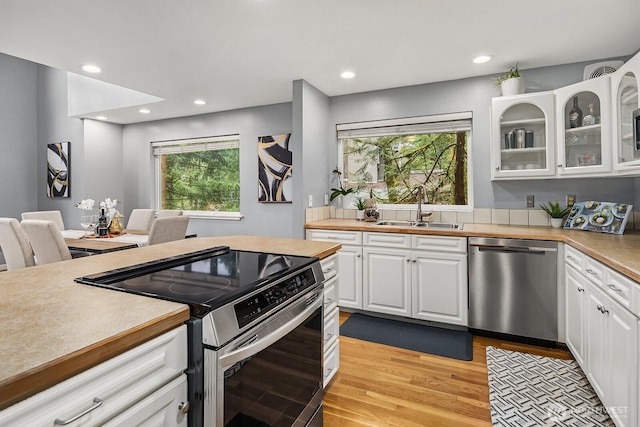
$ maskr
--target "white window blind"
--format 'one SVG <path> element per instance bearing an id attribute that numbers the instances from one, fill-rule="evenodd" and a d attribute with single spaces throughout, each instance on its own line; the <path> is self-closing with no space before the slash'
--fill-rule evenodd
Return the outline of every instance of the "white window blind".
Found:
<path id="1" fill-rule="evenodd" d="M 472 116 L 470 112 L 461 113 L 394 119 L 366 122 L 342 124 L 337 124 L 338 139 L 380 137 L 394 135 L 410 135 L 434 133 L 451 133 L 471 130 L 471 120 Z"/>
<path id="2" fill-rule="evenodd" d="M 198 138 L 194 139 L 179 140 L 161 141 L 152 142 L 152 151 L 154 156 L 165 154 L 174 154 L 196 152 L 228 149 L 239 148 L 239 135 L 230 135 Z"/>

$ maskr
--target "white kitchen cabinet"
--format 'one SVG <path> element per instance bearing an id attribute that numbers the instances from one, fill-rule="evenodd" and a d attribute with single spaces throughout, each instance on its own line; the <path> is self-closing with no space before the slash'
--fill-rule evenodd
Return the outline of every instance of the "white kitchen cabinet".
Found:
<path id="1" fill-rule="evenodd" d="M 612 117 L 614 124 L 612 128 L 614 170 L 621 174 L 637 174 L 640 170 L 640 150 L 636 148 L 633 138 L 632 117 L 632 112 L 640 107 L 638 93 L 640 74 L 640 54 L 636 54 L 614 73 L 610 75 L 612 103 Z"/>
<path id="2" fill-rule="evenodd" d="M 496 97 L 492 99 L 491 145 L 492 153 L 492 180 L 535 178 L 546 178 L 555 175 L 555 133 L 554 96 L 552 91 L 504 97 Z M 524 140 L 517 136 L 524 134 Z"/>
<path id="3" fill-rule="evenodd" d="M 323 326 L 324 335 L 323 350 L 323 369 L 324 373 L 323 386 L 326 387 L 337 372 L 339 364 L 338 344 L 339 338 L 339 311 L 338 304 L 339 282 L 339 258 L 336 253 L 320 261 L 325 279 L 323 298 L 323 311 L 324 315 Z"/>
<path id="4" fill-rule="evenodd" d="M 576 360 L 581 367 L 585 368 L 586 334 L 586 304 L 587 300 L 586 293 L 586 280 L 582 274 L 571 267 L 565 267 L 565 287 L 566 297 L 565 301 L 566 307 L 565 313 L 566 319 L 566 329 L 565 336 L 566 344 Z"/>
<path id="5" fill-rule="evenodd" d="M 401 249 L 367 246 L 363 248 L 364 268 L 363 280 L 364 284 L 364 309 L 371 311 L 408 317 L 411 315 L 411 251 L 407 249 Z"/>
<path id="6" fill-rule="evenodd" d="M 556 118 L 557 172 L 559 176 L 571 177 L 576 176 L 589 176 L 602 175 L 611 171 L 611 156 L 612 152 L 611 137 L 611 122 L 610 83 L 608 74 L 600 77 L 588 80 L 554 90 L 556 105 Z M 582 119 L 576 127 L 571 127 L 569 116 L 575 98 L 582 112 Z M 592 106 L 592 114 L 588 106 Z"/>
<path id="7" fill-rule="evenodd" d="M 607 346 L 607 327 L 606 318 L 603 314 L 602 309 L 605 305 L 605 295 L 601 290 L 592 285 L 587 285 L 588 290 L 586 313 L 586 329 L 588 332 L 587 348 L 586 357 L 588 361 L 586 373 L 591 384 L 598 395 L 602 398 L 609 387 L 608 383 L 606 354 Z"/>
<path id="8" fill-rule="evenodd" d="M 182 414 L 180 404 L 187 401 L 186 388 L 178 388 L 169 392 L 161 389 L 174 380 L 182 377 L 187 365 L 187 337 L 186 324 L 177 328 L 58 384 L 42 392 L 28 398 L 0 412 L 0 426 L 53 426 L 57 419 L 57 424 L 76 426 L 101 425 L 127 412 L 133 418 L 150 416 L 157 411 L 167 413 L 165 426 L 179 426 L 186 425 L 186 415 Z M 167 406 L 154 407 L 147 398 L 153 400 L 157 398 L 166 403 L 165 392 L 175 396 L 170 401 L 175 403 Z"/>

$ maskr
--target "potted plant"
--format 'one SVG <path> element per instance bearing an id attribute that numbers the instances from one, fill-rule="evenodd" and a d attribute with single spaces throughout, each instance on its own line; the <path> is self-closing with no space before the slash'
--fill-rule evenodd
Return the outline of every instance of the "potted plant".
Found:
<path id="1" fill-rule="evenodd" d="M 333 174 L 337 176 L 338 186 L 334 188 L 330 188 L 332 192 L 330 196 L 330 201 L 332 201 L 339 196 L 345 196 L 352 193 L 356 192 L 356 188 L 345 188 L 342 183 L 341 178 L 342 173 L 337 168 L 333 170 Z"/>
<path id="2" fill-rule="evenodd" d="M 358 197 L 354 199 L 354 204 L 358 210 L 357 211 L 356 219 L 359 220 L 363 220 L 364 218 L 364 211 L 366 207 L 366 204 L 365 199 L 361 198 L 362 197 Z"/>
<path id="3" fill-rule="evenodd" d="M 495 80 L 495 84 L 501 86 L 502 94 L 504 96 L 508 96 L 513 95 L 520 94 L 524 93 L 524 81 L 521 77 L 520 72 L 518 68 L 518 62 L 514 66 L 509 69 L 505 74 L 498 76 Z"/>
<path id="4" fill-rule="evenodd" d="M 541 209 L 542 209 L 551 217 L 551 221 L 552 227 L 557 228 L 562 228 L 563 219 L 568 215 L 572 208 L 567 206 L 568 207 L 561 208 L 559 202 L 553 202 L 549 201 L 547 205 L 540 205 Z"/>

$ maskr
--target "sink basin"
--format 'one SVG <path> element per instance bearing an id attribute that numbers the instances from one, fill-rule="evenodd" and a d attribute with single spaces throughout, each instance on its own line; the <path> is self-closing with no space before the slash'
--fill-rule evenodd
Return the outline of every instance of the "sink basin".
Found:
<path id="1" fill-rule="evenodd" d="M 403 221 L 397 220 L 383 220 L 375 223 L 375 225 L 386 226 L 393 226 L 416 227 L 426 228 L 443 229 L 447 229 L 462 230 L 463 227 L 463 223 L 452 223 L 430 222 Z"/>

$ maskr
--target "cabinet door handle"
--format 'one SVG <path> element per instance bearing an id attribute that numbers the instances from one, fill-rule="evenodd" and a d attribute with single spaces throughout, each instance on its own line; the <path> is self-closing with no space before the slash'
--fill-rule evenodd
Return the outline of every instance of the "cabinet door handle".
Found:
<path id="1" fill-rule="evenodd" d="M 601 312 L 606 315 L 610 313 L 609 312 L 603 305 L 602 308 Z"/>
<path id="2" fill-rule="evenodd" d="M 359 254 L 357 254 L 356 257 L 359 258 L 362 256 Z"/>
<path id="3" fill-rule="evenodd" d="M 599 279 L 600 277 L 598 276 L 597 272 L 594 271 L 590 269 L 586 269 L 586 271 L 589 275 L 590 274 Z"/>
<path id="4" fill-rule="evenodd" d="M 606 286 L 616 292 L 621 293 L 622 293 L 622 289 L 618 288 L 613 284 L 609 284 Z"/>
<path id="5" fill-rule="evenodd" d="M 578 292 L 584 292 L 584 288 L 580 287 L 577 288 Z"/>
<path id="6" fill-rule="evenodd" d="M 603 310 L 603 306 L 601 304 L 597 304 L 597 310 L 601 312 L 602 314 Z"/>
<path id="7" fill-rule="evenodd" d="M 327 375 L 324 376 L 325 379 L 328 378 L 333 370 L 333 368 L 328 368 L 327 371 Z"/>
<path id="8" fill-rule="evenodd" d="M 187 414 L 190 408 L 190 402 L 188 401 L 186 402 L 181 402 L 179 406 L 178 404 L 178 410 L 183 414 Z"/>
<path id="9" fill-rule="evenodd" d="M 411 262 L 411 259 L 406 259 L 406 261 L 407 263 Z"/>
<path id="10" fill-rule="evenodd" d="M 562 168 L 563 165 L 562 164 L 558 164 L 557 167 Z"/>
<path id="11" fill-rule="evenodd" d="M 63 420 L 57 419 L 54 421 L 54 425 L 67 425 L 72 423 L 87 414 L 91 412 L 99 407 L 103 404 L 103 400 L 97 398 L 93 398 L 93 403 L 90 407 L 76 415 L 71 417 L 67 420 Z"/>
<path id="12" fill-rule="evenodd" d="M 412 262 L 415 263 L 417 262 L 417 259 L 413 259 Z"/>
<path id="13" fill-rule="evenodd" d="M 568 260 L 572 261 L 576 260 L 575 259 L 573 256 L 569 255 L 567 257 Z"/>
<path id="14" fill-rule="evenodd" d="M 500 168 L 498 165 L 495 169 L 497 170 L 495 171 L 499 171 L 500 169 Z"/>

